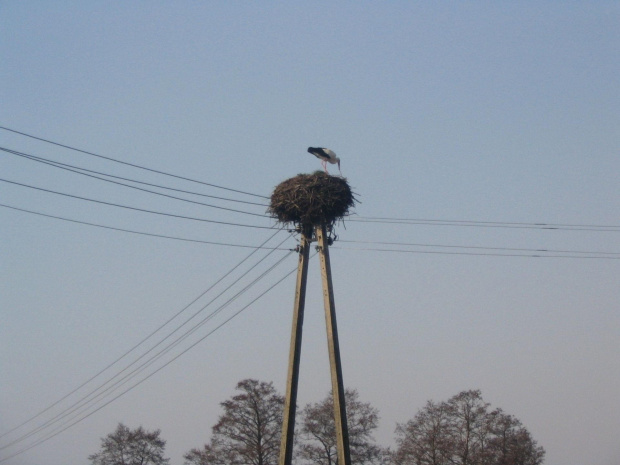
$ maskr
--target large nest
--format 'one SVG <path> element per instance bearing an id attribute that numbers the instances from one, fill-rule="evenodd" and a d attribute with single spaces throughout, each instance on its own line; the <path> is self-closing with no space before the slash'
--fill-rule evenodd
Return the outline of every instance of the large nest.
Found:
<path id="1" fill-rule="evenodd" d="M 348 214 L 350 208 L 354 206 L 356 200 L 346 180 L 341 177 L 331 176 L 319 171 L 312 174 L 300 174 L 281 183 L 276 187 L 271 197 L 271 202 L 267 212 L 282 223 L 287 224 L 291 223 L 302 228 L 324 224 L 331 226 Z"/>

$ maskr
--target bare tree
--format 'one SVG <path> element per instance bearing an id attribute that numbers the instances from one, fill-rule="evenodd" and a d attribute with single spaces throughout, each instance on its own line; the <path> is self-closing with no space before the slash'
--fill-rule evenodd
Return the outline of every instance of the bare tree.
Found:
<path id="1" fill-rule="evenodd" d="M 398 465 L 542 465 L 545 452 L 516 418 L 506 414 L 500 409 L 490 410 L 490 405 L 484 402 L 479 390 L 462 391 L 446 402 L 436 403 L 431 401 L 408 422 L 397 426 L 396 433 L 397 448 L 393 455 L 394 462 Z"/>
<path id="2" fill-rule="evenodd" d="M 224 412 L 219 418 L 218 422 L 213 428 L 211 441 L 201 449 L 193 449 L 184 456 L 187 465 L 274 465 L 278 462 L 284 401 L 284 397 L 277 393 L 272 383 L 260 382 L 253 379 L 247 379 L 239 382 L 236 387 L 241 393 L 222 403 Z"/>
<path id="3" fill-rule="evenodd" d="M 301 418 L 298 437 L 298 448 L 297 457 L 305 462 L 320 465 L 334 465 L 338 463 L 334 414 L 333 398 L 331 393 L 319 403 L 307 404 L 301 413 Z M 376 463 L 380 463 L 386 455 L 386 451 L 374 443 L 373 432 L 378 426 L 378 411 L 368 403 L 361 403 L 357 390 L 345 389 L 345 398 L 351 458 L 353 464 L 362 465 Z"/>
<path id="4" fill-rule="evenodd" d="M 510 415 L 504 414 L 499 408 L 496 412 L 496 416 L 492 424 L 492 429 L 493 437 L 490 444 L 495 456 L 497 465 L 537 465 L 542 462 L 544 455 L 544 450 L 537 446 L 536 442 L 531 437 L 530 433 L 524 428 L 519 420 Z"/>
<path id="5" fill-rule="evenodd" d="M 121 423 L 119 423 L 116 430 L 101 440 L 102 442 L 100 451 L 87 457 L 95 465 L 168 465 L 169 459 L 164 457 L 164 452 L 166 441 L 160 438 L 160 430 L 150 431 L 144 430 L 141 426 L 133 431 Z"/>
<path id="6" fill-rule="evenodd" d="M 448 409 L 444 403 L 437 404 L 432 401 L 428 401 L 425 407 L 411 420 L 405 424 L 399 424 L 396 429 L 398 449 L 393 456 L 394 462 L 398 465 L 412 464 L 419 465 L 450 465 L 450 440 L 451 436 Z"/>
<path id="7" fill-rule="evenodd" d="M 490 422 L 494 416 L 488 413 L 489 404 L 483 401 L 479 390 L 462 391 L 450 399 L 447 403 L 448 414 L 450 419 L 450 432 L 452 447 L 452 463 L 460 465 L 486 464 L 489 451 Z"/>
<path id="8" fill-rule="evenodd" d="M 226 465 L 238 463 L 237 459 L 238 455 L 233 453 L 228 449 L 226 449 L 216 437 L 212 437 L 210 444 L 205 444 L 202 449 L 198 449 L 194 448 L 184 455 L 186 465 Z"/>

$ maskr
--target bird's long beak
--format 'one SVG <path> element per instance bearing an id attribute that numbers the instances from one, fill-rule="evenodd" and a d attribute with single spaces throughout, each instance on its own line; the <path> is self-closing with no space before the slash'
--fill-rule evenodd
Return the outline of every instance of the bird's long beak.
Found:
<path id="1" fill-rule="evenodd" d="M 340 171 L 340 160 L 337 162 L 339 171 Z"/>

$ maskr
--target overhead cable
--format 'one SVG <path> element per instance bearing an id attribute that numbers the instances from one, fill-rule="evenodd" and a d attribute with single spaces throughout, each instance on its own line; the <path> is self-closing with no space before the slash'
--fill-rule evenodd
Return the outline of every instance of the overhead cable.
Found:
<path id="1" fill-rule="evenodd" d="M 347 250 L 353 250 L 394 253 L 417 254 L 448 255 L 479 256 L 506 257 L 539 258 L 554 258 L 577 259 L 595 259 L 618 260 L 620 256 L 586 255 L 554 254 L 536 253 L 527 254 L 483 252 L 459 252 L 443 251 L 421 250 L 394 249 L 384 248 L 358 247 L 345 247 L 333 246 L 332 249 Z"/>
<path id="2" fill-rule="evenodd" d="M 450 255 L 496 256 L 511 257 L 555 257 L 549 254 L 562 254 L 555 258 L 618 258 L 620 253 L 616 252 L 596 251 L 584 251 L 557 249 L 535 248 L 496 247 L 480 246 L 469 246 L 438 244 L 379 241 L 362 241 L 338 239 L 339 243 L 353 243 L 373 245 L 392 245 L 402 247 L 412 247 L 458 249 L 464 249 L 515 252 L 533 252 L 529 255 L 523 254 L 477 253 L 473 253 L 437 251 L 423 251 L 362 247 L 341 247 L 336 244 L 335 249 L 387 252 L 420 253 L 428 253 Z M 61 217 L 16 207 L 0 203 L 1 207 L 59 220 L 106 229 L 122 232 L 181 241 L 242 248 L 253 248 L 257 246 L 217 242 L 177 237 L 119 228 Z M 259 248 L 271 249 L 270 247 L 258 246 Z"/>
<path id="3" fill-rule="evenodd" d="M 78 152 L 128 166 L 167 176 L 208 186 L 242 194 L 268 199 L 269 197 L 244 191 L 226 187 L 174 174 L 158 170 L 112 158 L 74 147 L 49 140 L 19 131 L 6 127 L 0 126 L 1 129 L 30 138 Z"/>
<path id="4" fill-rule="evenodd" d="M 267 215 L 224 207 L 174 196 L 167 194 L 131 185 L 87 173 L 74 169 L 55 165 L 54 163 L 43 161 L 41 161 L 42 163 L 62 169 L 71 172 L 106 182 L 157 195 L 194 204 L 205 206 L 212 208 L 255 216 L 263 217 L 267 217 Z M 0 150 L 11 153 L 15 152 L 0 147 Z M 32 157 L 27 155 L 23 158 L 32 159 Z"/>
<path id="5" fill-rule="evenodd" d="M 41 439 L 25 447 L 9 456 L 0 459 L 0 462 L 4 462 L 38 446 L 57 436 L 72 427 L 101 410 L 116 400 L 132 390 L 153 376 L 193 348 L 232 320 L 277 286 L 296 271 L 298 267 L 295 267 L 254 299 L 224 321 L 223 322 L 183 351 L 139 381 L 87 414 L 75 420 L 71 423 Z"/>
<path id="6" fill-rule="evenodd" d="M 205 222 L 225 225 L 263 229 L 271 229 L 271 226 L 264 226 L 244 224 L 220 221 L 202 218 L 192 217 L 143 209 L 110 202 L 103 201 L 75 195 L 60 192 L 4 179 L 0 177 L 0 181 L 15 185 L 67 197 L 90 202 L 126 209 L 159 215 L 189 220 Z"/>
<path id="7" fill-rule="evenodd" d="M 42 431 L 50 428 L 55 424 L 73 415 L 65 424 L 78 416 L 101 398 L 107 397 L 140 373 L 156 362 L 191 335 L 267 275 L 289 256 L 292 251 L 285 255 L 277 262 L 219 307 L 154 355 L 115 382 L 113 381 L 149 354 L 187 324 L 243 278 L 274 251 L 272 249 L 267 255 L 239 277 L 225 289 L 166 336 L 160 340 L 153 346 L 114 375 L 67 408 L 34 429 L 0 448 L 2 450 L 18 443 Z M 287 236 L 281 243 L 288 240 Z"/>
<path id="8" fill-rule="evenodd" d="M 6 436 L 36 419 L 66 399 L 97 378 L 112 367 L 125 358 L 131 353 L 187 310 L 192 305 L 210 291 L 255 254 L 268 242 L 282 230 L 278 229 L 268 238 L 228 271 L 208 288 L 165 322 L 123 354 L 94 375 L 85 381 L 76 388 L 49 406 L 8 431 L 0 435 L 0 439 Z"/>
<path id="9" fill-rule="evenodd" d="M 293 251 L 289 251 L 286 255 L 223 304 L 217 309 L 150 358 L 132 371 L 101 392 L 104 387 L 147 355 L 185 325 L 238 282 L 274 251 L 272 250 L 257 263 L 239 277 L 231 284 L 202 308 L 138 358 L 133 361 L 122 370 L 63 411 L 34 429 L 0 448 L 0 450 L 24 441 L 35 434 L 39 433 L 71 415 L 69 422 L 81 415 L 80 411 L 87 410 L 101 395 L 109 395 L 154 363 L 188 337 L 231 303 L 261 280 L 287 258 Z M 118 359 L 81 386 L 54 404 L 56 405 L 105 371 L 123 358 L 188 308 L 252 255 L 255 251 L 243 260 L 218 281 L 165 323 Z M 41 414 L 53 407 L 51 406 L 41 413 Z M 31 421 L 24 422 L 21 426 Z M 288 239 L 287 236 L 282 243 Z M 270 240 L 273 236 L 266 241 Z"/>
<path id="10" fill-rule="evenodd" d="M 528 229 L 559 230 L 588 231 L 620 232 L 620 226 L 612 225 L 570 224 L 536 223 L 504 222 L 481 221 L 459 220 L 443 220 L 404 218 L 370 217 L 353 216 L 348 216 L 347 221 L 355 223 L 398 224 L 407 225 L 420 225 L 443 226 L 491 228 Z"/>
<path id="11" fill-rule="evenodd" d="M 494 251 L 530 252 L 537 253 L 555 253 L 566 254 L 589 255 L 607 255 L 620 257 L 620 252 L 587 251 L 565 250 L 557 249 L 535 248 L 494 247 L 482 246 L 472 246 L 452 245 L 402 242 L 376 241 L 371 241 L 349 240 L 339 239 L 338 241 L 342 243 L 353 243 L 375 245 L 392 245 L 406 247 L 442 248 L 459 249 L 489 250 Z"/>
<path id="12" fill-rule="evenodd" d="M 19 157 L 69 171 L 78 172 L 80 174 L 91 173 L 115 179 L 118 179 L 142 185 L 188 194 L 220 200 L 231 202 L 267 207 L 268 205 L 264 203 L 255 202 L 218 196 L 192 191 L 165 186 L 158 184 L 141 181 L 135 179 L 124 177 L 89 169 L 82 167 L 57 161 L 10 149 L 0 146 L 0 150 Z"/>
<path id="13" fill-rule="evenodd" d="M 186 242 L 239 248 L 264 249 L 289 250 L 285 248 L 275 248 L 264 246 L 260 246 L 220 242 L 202 240 L 178 237 L 132 230 L 99 224 L 67 218 L 12 206 L 0 203 L 0 207 L 6 208 L 31 214 L 58 220 L 105 229 L 121 232 L 133 234 L 166 239 Z"/>

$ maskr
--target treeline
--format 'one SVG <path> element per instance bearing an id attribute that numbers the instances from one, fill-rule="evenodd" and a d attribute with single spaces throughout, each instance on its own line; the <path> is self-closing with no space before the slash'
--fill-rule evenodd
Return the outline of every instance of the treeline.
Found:
<path id="1" fill-rule="evenodd" d="M 373 435 L 378 426 L 379 411 L 370 404 L 360 401 L 357 390 L 347 389 L 345 393 L 351 458 L 354 465 L 539 465 L 543 463 L 545 453 L 518 419 L 483 401 L 480 390 L 463 391 L 445 402 L 430 401 L 408 422 L 396 425 L 395 450 L 377 444 Z M 223 410 L 207 443 L 186 453 L 184 465 L 278 465 L 284 397 L 275 390 L 273 384 L 252 379 L 239 381 L 236 387 L 238 393 L 220 404 Z M 330 392 L 321 402 L 307 404 L 297 415 L 294 460 L 296 465 L 338 465 L 332 396 Z M 140 427 L 133 430 L 121 423 L 114 432 L 103 438 L 99 452 L 88 457 L 93 465 L 166 465 L 170 461 L 165 456 L 165 443 L 160 430 L 148 431 Z"/>

